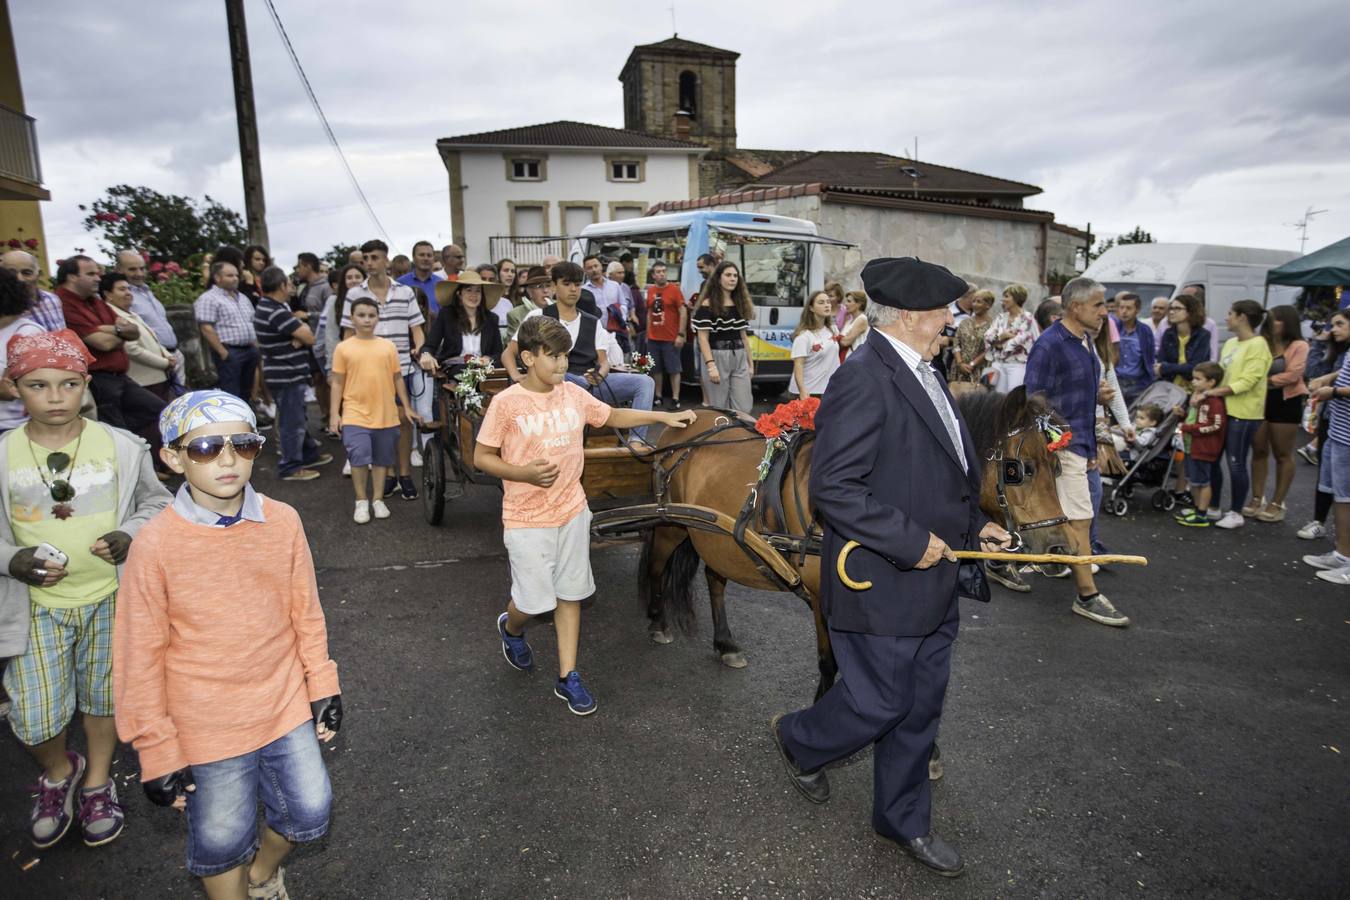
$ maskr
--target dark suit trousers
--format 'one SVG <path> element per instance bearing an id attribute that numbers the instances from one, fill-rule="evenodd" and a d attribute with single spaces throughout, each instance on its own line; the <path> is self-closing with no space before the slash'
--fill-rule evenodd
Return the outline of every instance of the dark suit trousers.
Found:
<path id="1" fill-rule="evenodd" d="M 954 599 L 939 629 L 924 637 L 898 637 L 829 630 L 839 674 L 834 686 L 810 708 L 783 717 L 779 728 L 786 748 L 802 769 L 808 771 L 836 762 L 873 743 L 874 775 L 873 829 L 884 836 L 905 840 L 929 834 L 931 797 L 927 766 L 938 726 L 949 675 L 952 643 L 959 627 L 958 604 Z"/>
<path id="2" fill-rule="evenodd" d="M 125 374 L 96 371 L 91 374 L 90 388 L 96 402 L 99 420 L 109 425 L 134 432 L 146 438 L 154 450 L 161 444 L 158 423 L 160 414 L 167 404 L 163 399 L 140 385 Z"/>

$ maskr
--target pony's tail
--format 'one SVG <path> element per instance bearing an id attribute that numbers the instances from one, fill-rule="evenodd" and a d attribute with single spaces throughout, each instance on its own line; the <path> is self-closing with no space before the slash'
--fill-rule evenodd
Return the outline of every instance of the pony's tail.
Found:
<path id="1" fill-rule="evenodd" d="M 696 623 L 693 599 L 693 583 L 701 560 L 690 538 L 686 537 L 676 548 L 667 563 L 662 576 L 661 593 L 658 604 L 667 621 L 677 626 L 687 635 L 693 633 Z"/>

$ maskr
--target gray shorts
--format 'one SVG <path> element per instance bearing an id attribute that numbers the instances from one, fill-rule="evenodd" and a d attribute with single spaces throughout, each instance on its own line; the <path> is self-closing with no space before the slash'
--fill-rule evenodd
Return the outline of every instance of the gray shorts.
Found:
<path id="1" fill-rule="evenodd" d="M 655 372 L 670 374 L 682 374 L 682 365 L 680 348 L 672 341 L 662 341 L 648 340 L 648 350 L 653 362 Z"/>
<path id="2" fill-rule="evenodd" d="M 1350 502 L 1350 445 L 1328 438 L 1321 450 L 1321 462 L 1319 470 L 1318 491 L 1332 494 L 1335 502 L 1340 503 Z"/>
<path id="3" fill-rule="evenodd" d="M 342 440 L 348 460 L 353 467 L 373 466 L 392 467 L 396 462 L 399 427 L 395 426 L 387 428 L 375 429 L 343 424 L 341 434 Z"/>

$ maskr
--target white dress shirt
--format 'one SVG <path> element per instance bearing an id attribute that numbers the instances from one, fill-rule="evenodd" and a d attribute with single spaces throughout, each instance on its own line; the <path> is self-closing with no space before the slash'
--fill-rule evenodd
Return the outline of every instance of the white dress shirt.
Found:
<path id="1" fill-rule="evenodd" d="M 920 366 L 927 366 L 937 379 L 941 382 L 941 377 L 922 357 L 920 353 L 911 347 L 882 330 L 878 327 L 877 333 L 883 335 L 914 373 L 916 378 L 922 378 L 918 371 Z M 955 449 L 964 466 L 966 458 L 963 443 L 963 438 L 960 432 L 959 425 L 960 419 L 949 399 L 947 405 L 953 421 L 958 423 L 956 438 L 957 445 Z"/>

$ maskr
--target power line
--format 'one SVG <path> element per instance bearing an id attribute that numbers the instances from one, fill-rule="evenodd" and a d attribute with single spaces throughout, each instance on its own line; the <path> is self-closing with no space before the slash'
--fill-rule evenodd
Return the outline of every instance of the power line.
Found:
<path id="1" fill-rule="evenodd" d="M 391 240 L 367 198 L 346 158 L 313 90 L 274 5 L 273 0 L 264 0 L 265 4 L 305 91 L 319 119 L 328 139 L 348 176 L 354 190 L 378 231 L 382 234 L 387 242 Z"/>

